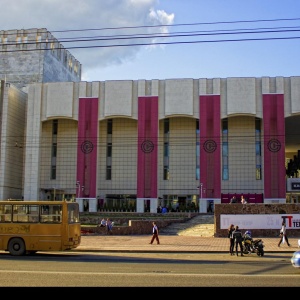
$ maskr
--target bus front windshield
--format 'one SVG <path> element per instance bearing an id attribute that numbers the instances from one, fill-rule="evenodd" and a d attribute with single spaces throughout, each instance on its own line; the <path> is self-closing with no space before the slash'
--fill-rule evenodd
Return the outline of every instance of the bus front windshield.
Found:
<path id="1" fill-rule="evenodd" d="M 68 222 L 69 224 L 74 223 L 80 223 L 79 212 L 79 207 L 77 203 L 68 203 Z"/>

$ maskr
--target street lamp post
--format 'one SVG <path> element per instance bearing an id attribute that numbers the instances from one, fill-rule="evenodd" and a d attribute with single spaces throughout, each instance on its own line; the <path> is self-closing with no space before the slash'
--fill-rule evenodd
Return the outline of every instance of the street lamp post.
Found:
<path id="1" fill-rule="evenodd" d="M 203 183 L 200 183 L 200 186 L 196 187 L 199 189 L 200 187 L 200 191 L 199 206 L 199 211 L 200 213 L 202 209 L 203 211 L 203 207 L 201 210 L 202 203 L 203 193 L 205 193 L 205 188 L 203 188 Z"/>
<path id="2" fill-rule="evenodd" d="M 202 200 L 203 192 L 203 183 L 200 183 L 200 200 Z"/>
<path id="3" fill-rule="evenodd" d="M 80 181 L 76 181 L 77 194 L 77 198 L 81 197 L 80 196 Z"/>

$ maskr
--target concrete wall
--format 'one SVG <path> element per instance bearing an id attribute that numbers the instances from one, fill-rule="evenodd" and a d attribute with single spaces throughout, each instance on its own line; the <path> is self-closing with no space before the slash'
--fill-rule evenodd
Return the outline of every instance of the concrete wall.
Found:
<path id="1" fill-rule="evenodd" d="M 129 220 L 128 225 L 129 226 L 119 226 L 117 225 L 113 226 L 112 235 L 142 235 L 147 234 L 152 235 L 152 224 L 153 220 Z M 82 234 L 90 233 L 91 234 L 106 234 L 106 227 L 84 226 L 86 227 L 82 227 Z M 172 223 L 179 223 L 184 221 L 182 220 L 157 220 L 156 222 L 158 227 L 161 228 L 165 227 L 171 224 Z"/>
<path id="2" fill-rule="evenodd" d="M 0 53 L 0 79 L 5 79 L 20 89 L 27 91 L 27 85 L 31 83 L 40 82 L 62 82 L 72 81 L 77 82 L 81 80 L 81 65 L 70 52 L 63 47 L 53 35 L 44 28 L 35 28 L 31 29 L 11 30 L 0 30 L 0 49 L 3 53 Z M 37 51 L 29 51 L 27 50 L 36 50 Z"/>
<path id="3" fill-rule="evenodd" d="M 0 112 L 0 124 L 1 122 L 0 131 L 1 140 L 0 163 L 0 199 L 3 200 L 10 198 L 15 199 L 22 199 L 23 169 L 24 137 L 24 127 L 26 115 L 27 94 L 21 91 L 12 85 L 3 81 L 0 84 L 2 87 L 3 94 Z"/>
<path id="4" fill-rule="evenodd" d="M 109 216 L 110 220 L 115 223 L 112 233 L 114 235 L 131 235 L 152 234 L 152 222 L 156 221 L 158 227 L 163 228 L 173 223 L 179 223 L 184 222 L 198 214 L 196 213 L 180 213 L 180 216 L 173 217 L 165 215 L 160 215 L 160 217 L 156 214 L 148 213 L 146 218 L 144 214 L 134 213 L 130 217 L 130 213 L 105 213 L 106 217 Z M 85 214 L 87 213 L 80 213 L 80 220 L 82 224 L 86 224 L 88 225 L 82 226 L 82 234 L 106 234 L 106 227 L 99 227 L 95 224 L 99 224 L 102 218 L 101 214 L 97 213 L 93 214 L 94 213 Z"/>

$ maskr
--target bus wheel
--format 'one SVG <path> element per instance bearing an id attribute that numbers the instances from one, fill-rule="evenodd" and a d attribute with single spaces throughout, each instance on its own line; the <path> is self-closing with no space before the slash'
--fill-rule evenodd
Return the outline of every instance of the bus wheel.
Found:
<path id="1" fill-rule="evenodd" d="M 12 238 L 9 242 L 8 247 L 8 251 L 9 251 L 11 255 L 15 256 L 19 256 L 24 255 L 26 251 L 25 246 L 25 245 L 24 241 L 20 238 Z"/>

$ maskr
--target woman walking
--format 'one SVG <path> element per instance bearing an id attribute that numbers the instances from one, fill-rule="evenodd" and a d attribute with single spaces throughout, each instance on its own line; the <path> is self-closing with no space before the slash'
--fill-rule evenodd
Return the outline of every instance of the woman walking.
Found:
<path id="1" fill-rule="evenodd" d="M 233 234 L 232 234 L 235 229 L 234 226 L 234 224 L 231 224 L 228 229 L 228 237 L 230 242 L 229 245 L 229 251 L 230 255 L 234 255 L 234 241 Z"/>

